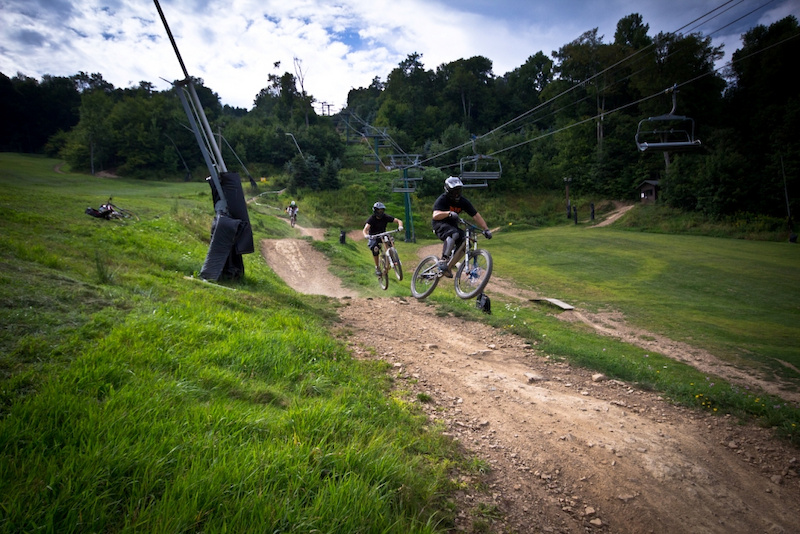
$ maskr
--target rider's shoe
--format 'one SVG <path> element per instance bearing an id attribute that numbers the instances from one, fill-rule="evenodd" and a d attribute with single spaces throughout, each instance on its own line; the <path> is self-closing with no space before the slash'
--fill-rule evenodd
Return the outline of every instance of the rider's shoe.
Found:
<path id="1" fill-rule="evenodd" d="M 437 265 L 443 276 L 450 278 L 453 276 L 451 271 L 446 260 L 440 260 Z"/>
<path id="2" fill-rule="evenodd" d="M 376 276 L 381 276 L 381 272 L 379 267 L 377 267 L 376 266 L 375 271 Z"/>

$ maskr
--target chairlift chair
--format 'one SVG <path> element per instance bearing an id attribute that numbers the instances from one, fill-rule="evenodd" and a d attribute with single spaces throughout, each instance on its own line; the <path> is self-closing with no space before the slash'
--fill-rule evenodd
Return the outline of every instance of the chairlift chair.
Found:
<path id="1" fill-rule="evenodd" d="M 676 85 L 666 91 L 672 93 L 672 108 L 669 113 L 644 119 L 639 122 L 635 139 L 638 150 L 642 152 L 650 151 L 671 152 L 692 150 L 701 146 L 700 140 L 696 139 L 694 134 L 695 124 L 693 119 L 689 117 L 675 114 L 676 106 Z"/>
<path id="2" fill-rule="evenodd" d="M 472 156 L 461 157 L 459 165 L 460 169 L 460 177 L 464 187 L 488 187 L 488 181 L 499 179 L 502 173 L 502 165 L 498 158 L 491 156 L 479 154 L 476 148 L 476 144 L 477 136 L 471 134 L 471 140 L 473 152 Z"/>
<path id="3" fill-rule="evenodd" d="M 390 169 L 397 169 L 401 171 L 400 175 L 392 180 L 392 192 L 397 193 L 414 193 L 416 190 L 417 183 L 423 179 L 422 172 L 422 168 L 420 164 L 420 155 L 416 154 L 399 154 L 390 156 Z"/>
<path id="4" fill-rule="evenodd" d="M 499 159 L 491 156 L 476 154 L 476 155 L 464 157 L 460 159 L 460 177 L 464 187 L 488 187 L 489 180 L 495 180 L 499 179 L 502 173 L 502 166 Z"/>

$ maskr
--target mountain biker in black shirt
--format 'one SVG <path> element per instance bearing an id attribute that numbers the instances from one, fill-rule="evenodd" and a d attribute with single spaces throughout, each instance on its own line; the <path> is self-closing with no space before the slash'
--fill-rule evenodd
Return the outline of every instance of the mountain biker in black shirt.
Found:
<path id="1" fill-rule="evenodd" d="M 439 269 L 443 272 L 444 276 L 453 277 L 447 265 L 451 255 L 460 245 L 465 236 L 465 231 L 458 226 L 459 217 L 462 212 L 468 213 L 483 230 L 483 234 L 487 239 L 491 239 L 492 235 L 484 219 L 470 201 L 461 195 L 463 184 L 458 177 L 451 176 L 444 181 L 444 193 L 437 198 L 433 204 L 432 225 L 435 233 L 443 243 L 442 255 L 438 264 Z"/>
<path id="2" fill-rule="evenodd" d="M 403 224 L 401 220 L 393 217 L 385 213 L 385 205 L 380 202 L 376 202 L 373 206 L 373 213 L 366 222 L 363 231 L 364 238 L 368 240 L 368 246 L 372 252 L 375 265 L 375 271 L 376 275 L 380 276 L 379 261 L 380 250 L 379 239 L 372 236 L 385 232 L 386 228 L 389 223 L 397 223 L 399 232 L 403 230 Z"/>

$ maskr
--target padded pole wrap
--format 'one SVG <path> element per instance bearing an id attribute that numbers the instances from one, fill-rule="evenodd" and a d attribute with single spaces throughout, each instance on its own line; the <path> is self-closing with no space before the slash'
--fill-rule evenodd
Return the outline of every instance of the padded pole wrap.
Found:
<path id="1" fill-rule="evenodd" d="M 203 266 L 199 276 L 205 280 L 212 280 L 216 281 L 221 278 L 238 279 L 244 275 L 244 268 L 242 259 L 240 254 L 236 253 L 235 248 L 237 237 L 241 230 L 242 220 L 231 218 L 222 214 L 216 216 L 212 229 L 211 243 Z"/>
<path id="2" fill-rule="evenodd" d="M 241 255 L 254 252 L 253 234 L 248 215 L 246 202 L 241 185 L 241 180 L 238 173 L 227 172 L 220 175 L 220 181 L 228 207 L 228 213 L 217 214 L 212 226 L 210 247 L 200 275 L 204 280 L 239 279 L 244 276 L 244 265 Z M 212 181 L 208 180 L 211 187 L 214 206 L 219 200 L 219 195 Z"/>

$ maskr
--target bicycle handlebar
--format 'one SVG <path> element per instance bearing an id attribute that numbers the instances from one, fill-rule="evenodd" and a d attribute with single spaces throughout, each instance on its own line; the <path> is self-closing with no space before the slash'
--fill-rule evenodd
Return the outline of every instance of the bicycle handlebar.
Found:
<path id="1" fill-rule="evenodd" d="M 373 234 L 368 237 L 372 238 L 378 238 L 391 235 L 391 234 L 396 233 L 400 231 L 400 229 L 396 229 L 396 230 L 387 231 L 379 234 Z"/>
<path id="2" fill-rule="evenodd" d="M 459 222 L 465 225 L 465 226 L 473 228 L 482 231 L 479 226 L 475 225 L 475 224 L 463 219 L 459 217 Z"/>

